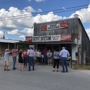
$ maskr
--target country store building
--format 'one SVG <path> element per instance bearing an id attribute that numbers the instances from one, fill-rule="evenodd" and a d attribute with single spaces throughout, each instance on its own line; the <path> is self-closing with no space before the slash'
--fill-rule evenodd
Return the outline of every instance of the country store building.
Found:
<path id="1" fill-rule="evenodd" d="M 57 47 L 60 51 L 62 48 L 62 46 L 64 46 L 69 50 L 70 54 L 72 60 L 76 60 L 76 56 L 78 56 L 79 64 L 85 64 L 88 59 L 90 59 L 86 57 L 90 57 L 90 43 L 89 38 L 82 24 L 82 23 L 79 18 L 68 18 L 70 19 L 65 19 L 57 21 L 48 22 L 42 23 L 34 23 L 34 35 L 32 36 L 26 36 L 26 41 L 17 43 L 15 44 L 24 44 L 25 46 L 30 45 L 34 45 L 34 48 L 35 50 L 40 49 L 41 51 L 44 50 L 45 46 L 47 49 L 51 49 L 52 53 Z"/>

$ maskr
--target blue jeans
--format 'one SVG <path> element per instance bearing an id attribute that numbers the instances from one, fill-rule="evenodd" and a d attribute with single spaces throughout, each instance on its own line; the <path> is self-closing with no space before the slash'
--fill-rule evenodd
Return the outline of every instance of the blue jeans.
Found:
<path id="1" fill-rule="evenodd" d="M 28 70 L 30 71 L 31 70 L 31 66 L 32 66 L 32 70 L 34 70 L 34 58 L 33 57 L 29 57 L 28 62 Z"/>
<path id="2" fill-rule="evenodd" d="M 16 63 L 16 59 L 18 58 L 14 57 L 13 58 L 13 69 L 17 68 L 15 67 Z"/>
<path id="3" fill-rule="evenodd" d="M 24 64 L 24 68 L 26 66 L 27 68 L 27 64 L 28 58 L 23 58 Z"/>
<path id="4" fill-rule="evenodd" d="M 67 60 L 67 58 L 66 57 L 63 57 L 61 58 L 62 62 L 62 71 L 64 72 L 66 72 L 64 71 L 68 72 Z M 66 69 L 67 70 L 65 70 L 65 69 Z"/>
<path id="5" fill-rule="evenodd" d="M 48 55 L 44 54 L 44 63 L 47 64 L 47 56 Z"/>

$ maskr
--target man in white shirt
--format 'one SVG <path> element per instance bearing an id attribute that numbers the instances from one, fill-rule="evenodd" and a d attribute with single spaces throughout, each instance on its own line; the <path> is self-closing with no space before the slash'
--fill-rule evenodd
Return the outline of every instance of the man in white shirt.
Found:
<path id="1" fill-rule="evenodd" d="M 62 66 L 62 72 L 66 72 L 64 71 L 68 72 L 67 59 L 69 55 L 70 55 L 68 50 L 65 49 L 65 47 L 62 47 L 62 49 L 59 54 L 61 56 Z M 66 71 L 65 69 L 66 67 Z M 64 66 L 65 66 L 65 67 L 64 68 Z"/>
<path id="2" fill-rule="evenodd" d="M 10 69 L 8 69 L 9 63 L 9 53 L 10 55 L 9 49 L 6 49 L 4 55 L 4 71 L 10 71 Z"/>

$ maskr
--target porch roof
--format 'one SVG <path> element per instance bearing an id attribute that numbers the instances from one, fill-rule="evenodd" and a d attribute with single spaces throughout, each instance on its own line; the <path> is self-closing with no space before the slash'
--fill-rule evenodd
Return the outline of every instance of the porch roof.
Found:
<path id="1" fill-rule="evenodd" d="M 15 40 L 9 39 L 0 39 L 0 43 L 14 43 L 19 42 L 19 40 Z"/>

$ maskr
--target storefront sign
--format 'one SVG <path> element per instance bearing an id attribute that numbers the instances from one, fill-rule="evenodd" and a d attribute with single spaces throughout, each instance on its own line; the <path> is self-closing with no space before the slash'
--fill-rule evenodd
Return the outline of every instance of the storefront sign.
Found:
<path id="1" fill-rule="evenodd" d="M 59 24 L 55 24 L 47 25 L 47 30 L 52 30 L 59 29 L 60 28 L 60 24 L 58 23 Z"/>
<path id="2" fill-rule="evenodd" d="M 32 36 L 26 37 L 26 41 L 35 42 L 45 42 L 58 41 L 71 41 L 71 34 L 62 34 L 60 35 L 54 35 L 40 36 Z"/>
<path id="3" fill-rule="evenodd" d="M 32 42 L 40 42 L 41 41 L 41 37 L 39 36 L 33 36 L 32 38 Z"/>
<path id="4" fill-rule="evenodd" d="M 52 35 L 51 37 L 51 41 L 60 41 L 61 39 L 61 35 Z"/>
<path id="5" fill-rule="evenodd" d="M 36 36 L 32 37 L 32 42 L 41 42 L 54 41 L 60 41 L 60 37 L 62 36 L 59 35 L 50 35 L 46 36 Z"/>
<path id="6" fill-rule="evenodd" d="M 50 35 L 48 36 L 41 36 L 41 41 L 51 41 L 51 36 Z"/>
<path id="7" fill-rule="evenodd" d="M 62 29 L 67 29 L 68 27 L 68 23 L 66 22 L 63 22 L 59 23 L 49 24 L 45 24 L 40 26 L 40 30 L 44 30 L 43 31 L 47 30 L 51 30 Z"/>

